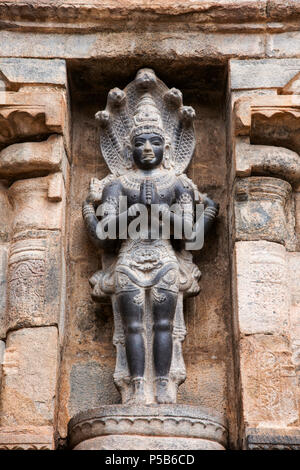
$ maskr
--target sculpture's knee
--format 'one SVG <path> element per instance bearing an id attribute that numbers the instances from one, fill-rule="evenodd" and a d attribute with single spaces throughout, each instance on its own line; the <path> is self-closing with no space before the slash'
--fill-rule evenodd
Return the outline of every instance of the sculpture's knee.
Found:
<path id="1" fill-rule="evenodd" d="M 154 324 L 154 331 L 157 332 L 171 332 L 172 328 L 172 325 L 169 319 L 168 319 L 165 318 L 157 320 Z"/>
<path id="2" fill-rule="evenodd" d="M 143 331 L 142 323 L 137 321 L 134 321 L 127 325 L 126 329 L 126 333 L 131 335 L 134 334 L 141 334 Z"/>

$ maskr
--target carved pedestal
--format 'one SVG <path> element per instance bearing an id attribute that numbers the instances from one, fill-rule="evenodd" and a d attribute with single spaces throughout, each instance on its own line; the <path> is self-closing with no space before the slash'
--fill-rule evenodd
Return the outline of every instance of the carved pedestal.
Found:
<path id="1" fill-rule="evenodd" d="M 191 450 L 197 449 L 204 450 L 225 450 L 227 443 L 227 431 L 223 418 L 210 410 L 188 405 L 155 405 L 135 406 L 111 405 L 101 407 L 77 414 L 69 423 L 69 444 L 71 449 L 78 450 Z"/>

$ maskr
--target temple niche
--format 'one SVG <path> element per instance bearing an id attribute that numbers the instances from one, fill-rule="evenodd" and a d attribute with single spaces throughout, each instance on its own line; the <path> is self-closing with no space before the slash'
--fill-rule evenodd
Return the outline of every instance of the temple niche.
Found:
<path id="1" fill-rule="evenodd" d="M 299 272 L 300 202 L 300 64 L 298 20 L 300 16 L 299 0 L 219 0 L 152 3 L 133 0 L 129 2 L 49 2 L 0 0 L 0 279 L 0 449 L 105 450 L 300 449 L 300 310 Z M 183 241 L 165 240 L 99 240 L 99 227 L 106 231 L 108 221 L 117 216 L 119 194 L 130 200 L 126 224 L 131 222 L 136 204 L 143 203 L 148 217 L 152 203 L 175 222 L 168 209 L 174 201 L 183 211 L 176 222 L 191 224 L 197 204 L 203 203 L 205 236 L 202 248 L 190 251 Z"/>
<path id="2" fill-rule="evenodd" d="M 170 397 L 162 407 L 162 421 L 168 417 L 180 426 L 190 417 L 190 423 L 197 422 L 201 429 L 209 419 L 220 428 L 216 435 L 215 448 L 224 446 L 228 435 L 226 422 L 227 392 L 234 387 L 228 382 L 226 370 L 233 362 L 224 360 L 231 355 L 223 333 L 227 327 L 223 312 L 229 311 L 230 301 L 229 280 L 225 275 L 229 270 L 227 235 L 220 227 L 227 223 L 224 211 L 227 204 L 225 128 L 223 119 L 226 70 L 222 67 L 198 68 L 198 73 L 194 74 L 192 65 L 188 70 L 183 70 L 178 63 L 178 82 L 174 80 L 162 66 L 155 67 L 155 74 L 151 71 L 144 70 L 158 81 L 158 91 L 137 86 L 136 92 L 135 76 L 141 80 L 144 71 L 134 62 L 119 80 L 107 69 L 95 67 L 93 74 L 99 74 L 94 82 L 95 90 L 76 89 L 78 75 L 89 77 L 90 71 L 76 66 L 71 71 L 71 82 L 77 102 L 74 106 L 74 176 L 74 217 L 69 218 L 74 226 L 70 252 L 74 259 L 72 266 L 78 285 L 74 285 L 73 313 L 69 317 L 72 323 L 69 329 L 75 337 L 70 337 L 70 353 L 66 348 L 66 358 L 72 354 L 68 362 L 71 390 L 69 397 L 68 412 L 70 416 L 101 405 L 104 409 L 97 412 L 108 414 L 100 419 L 109 420 L 109 411 L 121 421 L 119 429 L 108 433 L 124 433 L 121 439 L 125 446 L 132 445 L 124 427 L 126 413 L 135 413 L 130 418 L 135 424 L 132 433 L 139 434 L 144 418 L 149 422 L 150 445 L 154 445 L 157 436 L 164 436 L 167 445 L 171 445 L 168 439 L 177 433 L 174 428 L 169 437 L 162 429 L 156 432 L 155 427 L 157 411 L 142 406 L 143 401 L 136 400 L 135 411 L 130 411 L 132 389 L 134 385 L 126 375 L 126 355 L 124 345 L 118 343 L 118 335 L 125 336 L 119 319 L 114 326 L 113 313 L 108 293 L 104 299 L 97 299 L 97 294 L 103 285 L 94 280 L 97 272 L 103 268 L 95 255 L 95 248 L 81 219 L 82 215 L 78 210 L 83 200 L 88 197 L 91 178 L 102 178 L 115 171 L 114 167 L 109 170 L 99 151 L 99 139 L 105 130 L 93 117 L 100 110 L 105 108 L 109 89 L 118 87 L 131 95 L 132 121 L 137 108 L 143 111 L 144 95 L 153 96 L 161 111 L 154 110 L 154 115 L 167 116 L 168 104 L 164 96 L 169 90 L 160 80 L 168 83 L 169 89 L 179 88 L 183 95 L 184 104 L 195 108 L 195 119 L 186 127 L 195 143 L 191 140 L 186 162 L 178 171 L 178 175 L 183 175 L 189 159 L 187 175 L 194 183 L 185 178 L 185 183 L 194 197 L 193 183 L 199 188 L 200 194 L 206 194 L 220 204 L 220 214 L 207 237 L 202 251 L 192 251 L 196 271 L 201 269 L 201 279 L 199 283 L 200 272 L 195 274 L 196 297 L 188 296 L 177 305 L 177 323 L 178 339 L 173 336 L 173 358 L 171 374 L 172 378 L 167 386 Z M 142 384 L 145 389 L 146 403 L 157 403 L 155 395 L 157 384 L 154 373 L 146 364 L 146 373 L 152 377 L 151 382 Z M 203 431 L 195 435 L 186 430 L 180 439 L 199 439 L 196 446 L 209 445 L 205 441 L 214 439 L 211 434 L 209 438 Z M 75 418 L 71 421 L 73 445 L 85 437 L 78 437 L 79 429 Z M 182 102 L 173 109 L 171 105 L 170 119 L 173 124 Z M 152 355 L 151 341 L 145 354 Z M 115 114 L 124 112 L 119 108 L 112 108 Z M 140 448 L 148 443 L 141 437 Z M 114 384 L 113 376 L 122 395 L 119 394 Z M 125 168 L 124 175 L 130 177 L 130 171 Z M 203 375 L 197 373 L 200 362 Z M 163 266 L 167 267 L 171 260 L 166 259 Z M 91 397 L 91 383 L 96 387 Z M 91 184 L 97 189 L 97 182 L 93 179 Z M 192 276 L 193 267 L 191 263 L 188 270 Z M 217 85 L 209 84 L 210 76 Z M 175 174 L 170 170 L 169 181 Z M 202 152 L 197 146 L 202 141 Z M 90 415 L 86 415 L 89 422 L 93 421 Z M 148 361 L 150 365 L 153 359 L 149 356 Z M 89 287 L 88 278 L 94 287 Z M 200 330 L 196 325 L 199 321 L 201 325 Z M 205 89 L 200 85 L 207 82 Z M 142 283 L 143 272 L 139 276 Z M 96 397 L 101 393 L 101 401 Z M 163 187 L 160 192 L 168 191 Z M 204 380 L 206 387 L 201 387 Z"/>

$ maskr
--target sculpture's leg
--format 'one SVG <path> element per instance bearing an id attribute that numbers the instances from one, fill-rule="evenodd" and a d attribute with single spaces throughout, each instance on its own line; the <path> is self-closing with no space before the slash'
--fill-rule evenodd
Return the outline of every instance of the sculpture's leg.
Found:
<path id="1" fill-rule="evenodd" d="M 121 315 L 125 333 L 125 340 L 126 352 L 129 370 L 134 384 L 134 392 L 133 401 L 139 403 L 145 402 L 144 387 L 145 355 L 145 349 L 143 333 L 144 297 L 144 293 L 138 289 L 132 291 L 122 292 L 117 295 L 117 303 Z"/>
<path id="2" fill-rule="evenodd" d="M 156 399 L 158 403 L 169 403 L 173 401 L 170 397 L 167 390 L 168 387 L 170 366 L 171 366 L 173 344 L 172 343 L 172 336 L 173 320 L 176 308 L 178 294 L 162 289 L 156 287 L 152 290 L 154 331 L 153 352 L 155 373 L 156 377 Z"/>

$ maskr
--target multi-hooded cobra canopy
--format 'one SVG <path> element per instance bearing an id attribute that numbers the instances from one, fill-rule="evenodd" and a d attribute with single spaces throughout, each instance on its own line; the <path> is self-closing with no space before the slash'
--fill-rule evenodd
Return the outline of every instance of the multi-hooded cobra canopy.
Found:
<path id="1" fill-rule="evenodd" d="M 100 146 L 102 154 L 112 174 L 118 176 L 127 172 L 132 165 L 131 147 L 130 143 L 133 137 L 142 133 L 157 133 L 164 137 L 166 143 L 170 148 L 169 164 L 177 175 L 183 174 L 192 157 L 195 146 L 195 136 L 193 122 L 195 115 L 193 108 L 182 104 L 182 94 L 179 90 L 174 88 L 170 89 L 160 80 L 156 76 L 154 71 L 150 69 L 140 69 L 135 78 L 123 91 L 117 88 L 110 90 L 107 101 L 106 109 L 97 113 L 96 117 L 100 125 Z"/>

